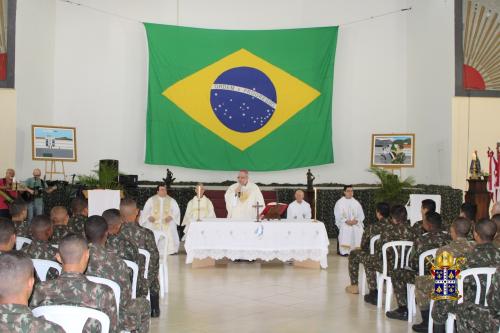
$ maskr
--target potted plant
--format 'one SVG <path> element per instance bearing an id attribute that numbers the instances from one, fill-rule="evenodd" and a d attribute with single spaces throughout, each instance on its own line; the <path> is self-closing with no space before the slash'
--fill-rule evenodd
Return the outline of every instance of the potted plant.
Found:
<path id="1" fill-rule="evenodd" d="M 388 171 L 384 169 L 376 167 L 371 167 L 368 171 L 378 177 L 380 183 L 380 187 L 375 190 L 375 197 L 374 195 L 375 202 L 386 202 L 391 205 L 400 204 L 404 204 L 408 201 L 409 193 L 404 190 L 411 187 L 415 184 L 414 177 L 409 177 L 403 180 L 399 176 Z"/>

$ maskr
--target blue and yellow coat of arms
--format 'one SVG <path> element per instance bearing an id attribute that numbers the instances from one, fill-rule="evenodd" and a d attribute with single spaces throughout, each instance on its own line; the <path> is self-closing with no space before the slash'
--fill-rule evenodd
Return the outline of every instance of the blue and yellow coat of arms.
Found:
<path id="1" fill-rule="evenodd" d="M 465 263 L 465 258 L 454 258 L 452 254 L 446 251 L 443 251 L 432 264 L 431 273 L 434 278 L 434 289 L 430 297 L 434 300 L 457 300 L 461 297 L 458 293 L 457 281 L 460 277 L 460 266 Z"/>

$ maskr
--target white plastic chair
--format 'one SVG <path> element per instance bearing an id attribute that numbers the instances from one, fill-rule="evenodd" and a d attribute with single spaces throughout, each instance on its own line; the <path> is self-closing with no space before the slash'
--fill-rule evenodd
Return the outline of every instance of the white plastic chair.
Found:
<path id="1" fill-rule="evenodd" d="M 148 277 L 148 271 L 150 260 L 150 252 L 144 249 L 139 249 L 139 253 L 145 257 L 145 265 L 144 278 L 147 279 Z"/>
<path id="2" fill-rule="evenodd" d="M 363 264 L 360 264 L 360 268 L 361 284 L 361 295 L 365 295 L 366 293 L 366 289 L 367 281 L 366 272 Z M 370 255 L 374 255 L 375 251 L 375 242 L 379 240 L 381 235 L 380 234 L 378 235 L 372 236 L 370 240 Z"/>
<path id="3" fill-rule="evenodd" d="M 114 281 L 105 278 L 93 276 L 85 276 L 88 280 L 98 284 L 101 284 L 109 286 L 113 291 L 115 298 L 117 310 L 117 318 L 119 318 L 119 313 L 121 293 L 121 289 L 119 285 Z"/>
<path id="4" fill-rule="evenodd" d="M 59 274 L 61 274 L 62 268 L 60 264 L 54 261 L 41 259 L 32 259 L 32 260 L 36 273 L 41 281 L 46 281 L 47 277 L 47 274 L 50 268 L 53 268 L 57 270 Z"/>
<path id="5" fill-rule="evenodd" d="M 377 303 L 377 307 L 380 308 L 382 307 L 382 297 L 384 282 L 386 283 L 386 289 L 385 312 L 390 311 L 393 292 L 391 277 L 388 275 L 387 250 L 391 247 L 395 255 L 394 260 L 394 265 L 393 269 L 403 268 L 408 266 L 411 249 L 413 245 L 413 241 L 394 241 L 383 244 L 382 249 L 383 269 L 381 273 L 377 271 L 377 286 L 378 292 Z M 399 246 L 400 250 L 397 250 Z"/>
<path id="6" fill-rule="evenodd" d="M 464 281 L 466 277 L 471 276 L 474 278 L 476 287 L 475 304 L 479 304 L 481 295 L 481 285 L 479 275 L 486 275 L 486 286 L 484 302 L 484 306 L 488 307 L 486 295 L 491 285 L 492 276 L 496 273 L 496 267 L 480 267 L 478 268 L 471 268 L 460 272 L 460 277 L 457 281 L 458 293 L 463 296 L 464 290 Z M 454 324 L 456 317 L 456 315 L 452 313 L 448 313 L 448 317 L 446 323 L 446 333 L 454 333 Z M 459 304 L 463 302 L 464 297 L 460 297 L 457 302 Z"/>
<path id="7" fill-rule="evenodd" d="M 21 250 L 23 248 L 24 244 L 31 244 L 32 242 L 32 240 L 28 238 L 19 236 L 16 236 L 16 250 Z"/>
<path id="8" fill-rule="evenodd" d="M 133 270 L 132 290 L 132 299 L 134 299 L 136 298 L 136 294 L 138 277 L 139 268 L 137 264 L 129 260 L 124 260 L 124 261 L 127 265 L 127 266 Z"/>
<path id="9" fill-rule="evenodd" d="M 95 319 L 99 321 L 101 325 L 101 333 L 109 333 L 110 319 L 105 313 L 91 308 L 65 305 L 49 305 L 47 306 L 40 306 L 32 310 L 34 317 L 39 317 L 43 316 L 44 318 L 61 326 L 65 331 L 70 333 L 77 332 L 82 332 L 83 329 L 86 322 L 89 318 Z"/>
<path id="10" fill-rule="evenodd" d="M 413 322 L 413 317 L 416 313 L 415 287 L 415 284 L 407 283 L 407 294 L 408 316 L 408 322 Z M 430 257 L 434 258 L 438 249 L 439 248 L 435 248 L 424 252 L 419 256 L 419 276 L 425 275 L 425 258 Z"/>
<path id="11" fill-rule="evenodd" d="M 159 273 L 160 293 L 160 297 L 162 297 L 168 293 L 168 268 L 166 251 L 168 244 L 168 234 L 166 231 L 162 231 L 152 230 L 154 234 L 160 257 L 159 264 Z M 163 247 L 160 248 L 160 242 L 163 238 Z"/>

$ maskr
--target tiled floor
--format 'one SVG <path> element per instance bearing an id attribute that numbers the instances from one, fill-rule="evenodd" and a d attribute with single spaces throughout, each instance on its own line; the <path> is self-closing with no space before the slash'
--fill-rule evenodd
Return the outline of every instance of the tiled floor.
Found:
<path id="1" fill-rule="evenodd" d="M 348 284 L 347 259 L 335 255 L 335 241 L 332 241 L 327 270 L 320 271 L 296 268 L 284 264 L 235 263 L 213 268 L 193 269 L 185 263 L 185 253 L 169 257 L 169 265 L 170 291 L 167 298 L 162 300 L 160 319 L 152 319 L 151 332 L 188 333 L 215 332 L 219 333 L 280 332 L 294 333 L 337 332 L 411 332 L 411 327 L 405 322 L 386 319 L 382 311 L 377 311 L 376 307 L 365 304 L 359 295 L 346 294 L 344 288 Z"/>

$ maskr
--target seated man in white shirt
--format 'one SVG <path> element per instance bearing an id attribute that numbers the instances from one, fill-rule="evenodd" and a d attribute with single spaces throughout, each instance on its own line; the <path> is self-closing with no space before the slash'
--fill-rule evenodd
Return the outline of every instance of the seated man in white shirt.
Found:
<path id="1" fill-rule="evenodd" d="M 295 198 L 296 200 L 289 205 L 287 211 L 287 219 L 296 220 L 300 220 L 311 219 L 311 208 L 309 203 L 304 200 L 304 192 L 300 189 L 295 192 Z"/>

